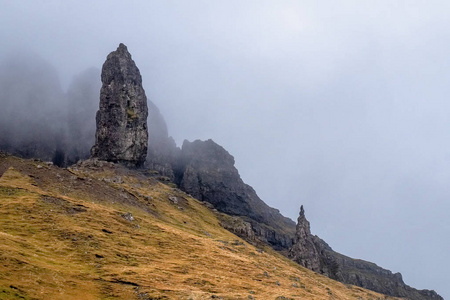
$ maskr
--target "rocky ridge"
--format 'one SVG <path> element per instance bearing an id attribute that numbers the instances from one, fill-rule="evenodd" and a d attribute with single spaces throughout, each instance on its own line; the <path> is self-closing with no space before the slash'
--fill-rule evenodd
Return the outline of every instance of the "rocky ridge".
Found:
<path id="1" fill-rule="evenodd" d="M 193 142 L 184 141 L 175 174 L 176 178 L 175 183 L 183 190 L 199 200 L 209 202 L 219 211 L 233 216 L 237 216 L 249 224 L 252 230 L 252 234 L 247 234 L 250 241 L 255 236 L 261 241 L 270 245 L 277 250 L 287 249 L 292 243 L 292 237 L 294 233 L 294 222 L 280 214 L 278 210 L 270 207 L 259 198 L 253 188 L 244 183 L 234 165 L 234 158 L 222 147 L 211 140 L 203 141 L 197 140 Z"/>
<path id="2" fill-rule="evenodd" d="M 335 252 L 330 246 L 317 236 L 312 235 L 310 229 L 310 222 L 306 219 L 303 207 L 301 205 L 294 242 L 288 253 L 288 257 L 305 267 L 331 278 L 345 283 L 355 285 L 388 295 L 399 297 L 403 297 L 412 300 L 444 300 L 435 291 L 425 290 L 417 290 L 405 284 L 400 273 L 393 273 L 374 264 L 366 261 L 351 258 Z"/>

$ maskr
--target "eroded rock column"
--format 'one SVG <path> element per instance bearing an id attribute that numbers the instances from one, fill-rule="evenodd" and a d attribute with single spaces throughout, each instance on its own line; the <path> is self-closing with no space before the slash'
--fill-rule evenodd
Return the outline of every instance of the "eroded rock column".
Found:
<path id="1" fill-rule="evenodd" d="M 101 77 L 102 85 L 100 93 L 100 106 L 96 116 L 96 123 L 97 127 L 95 144 L 91 150 L 91 156 L 103 160 L 122 163 L 128 166 L 139 166 L 144 163 L 147 155 L 148 139 L 147 118 L 148 114 L 147 99 L 142 84 L 142 79 L 140 73 L 127 48 L 124 44 L 120 44 L 116 51 L 111 52 L 103 65 Z"/>

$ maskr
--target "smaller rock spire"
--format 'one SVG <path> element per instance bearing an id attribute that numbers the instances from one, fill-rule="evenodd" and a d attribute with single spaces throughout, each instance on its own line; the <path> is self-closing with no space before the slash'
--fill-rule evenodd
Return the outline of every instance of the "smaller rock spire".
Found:
<path id="1" fill-rule="evenodd" d="M 316 272 L 320 272 L 320 258 L 319 253 L 314 243 L 314 238 L 311 233 L 310 228 L 310 222 L 306 219 L 304 210 L 303 205 L 301 205 L 298 219 L 298 223 L 296 227 L 296 232 L 293 245 L 289 251 L 288 256 L 299 264 Z"/>

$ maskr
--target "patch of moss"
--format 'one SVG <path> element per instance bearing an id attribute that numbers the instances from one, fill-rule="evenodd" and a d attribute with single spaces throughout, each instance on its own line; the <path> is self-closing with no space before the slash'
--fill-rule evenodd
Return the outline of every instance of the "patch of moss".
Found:
<path id="1" fill-rule="evenodd" d="M 131 108 L 127 108 L 127 112 L 128 118 L 133 119 L 133 120 L 137 118 L 137 115 L 135 111 Z"/>
<path id="2" fill-rule="evenodd" d="M 8 287 L 0 286 L 0 299 L 4 300 L 23 299 L 25 300 L 30 299 L 27 295 L 18 288 L 12 285 L 11 285 Z"/>

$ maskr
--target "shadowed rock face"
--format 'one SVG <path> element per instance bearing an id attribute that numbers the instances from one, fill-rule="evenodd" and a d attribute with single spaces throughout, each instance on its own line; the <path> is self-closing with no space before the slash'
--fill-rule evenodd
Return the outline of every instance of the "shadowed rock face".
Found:
<path id="1" fill-rule="evenodd" d="M 127 49 L 126 45 L 120 44 L 116 51 L 110 53 L 107 58 L 103 66 L 101 75 L 102 87 L 100 93 L 100 107 L 97 113 L 96 118 L 97 129 L 96 134 L 96 141 L 94 146 L 91 150 L 91 156 L 103 160 L 122 163 L 129 166 L 141 166 L 145 161 L 147 153 L 148 141 L 147 118 L 148 114 L 147 99 L 143 88 L 140 72 Z"/>
<path id="2" fill-rule="evenodd" d="M 222 147 L 211 140 L 203 141 L 198 140 L 193 142 L 184 141 L 178 166 L 176 170 L 176 182 L 180 188 L 200 200 L 212 203 L 217 210 L 235 216 L 239 216 L 246 222 L 250 224 L 255 236 L 260 240 L 279 250 L 287 249 L 291 245 L 295 229 L 295 222 L 281 215 L 279 211 L 266 205 L 257 195 L 253 188 L 244 183 L 234 165 L 234 158 Z"/>

